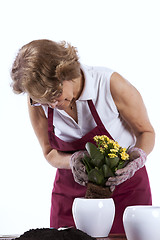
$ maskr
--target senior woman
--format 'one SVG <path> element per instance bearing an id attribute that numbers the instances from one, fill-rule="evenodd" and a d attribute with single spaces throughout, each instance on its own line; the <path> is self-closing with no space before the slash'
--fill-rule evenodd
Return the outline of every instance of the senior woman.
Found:
<path id="1" fill-rule="evenodd" d="M 133 86 L 118 73 L 105 67 L 94 67 L 86 66 L 80 63 L 76 49 L 65 42 L 56 42 L 45 39 L 35 40 L 23 46 L 19 51 L 13 64 L 11 72 L 12 81 L 12 86 L 15 93 L 27 93 L 29 113 L 32 125 L 43 151 L 45 157 L 50 164 L 57 169 L 52 195 L 52 200 L 50 220 L 50 226 L 57 228 L 67 226 L 74 226 L 71 210 L 73 201 L 75 197 L 84 197 L 86 190 L 87 177 L 85 169 L 80 160 L 84 155 L 86 142 L 93 142 L 94 135 L 107 135 L 117 141 L 121 146 L 126 147 L 130 146 L 130 157 L 132 154 L 132 161 L 123 169 L 117 171 L 115 177 L 109 178 L 105 185 L 115 190 L 112 196 L 114 200 L 116 208 L 116 214 L 111 233 L 124 233 L 122 218 L 124 209 L 129 205 L 152 205 L 152 200 L 148 176 L 144 165 L 148 154 L 153 150 L 155 137 L 153 128 L 149 120 L 146 109 L 140 94 Z"/>

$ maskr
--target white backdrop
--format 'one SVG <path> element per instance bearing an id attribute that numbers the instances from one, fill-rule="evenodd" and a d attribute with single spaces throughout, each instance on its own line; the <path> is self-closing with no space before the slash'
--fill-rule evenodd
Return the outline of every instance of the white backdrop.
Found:
<path id="1" fill-rule="evenodd" d="M 141 93 L 145 102 L 152 123 L 156 132 L 156 144 L 154 150 L 148 157 L 147 166 L 151 184 L 153 196 L 153 205 L 160 205 L 160 199 L 159 186 L 160 178 L 159 169 L 160 165 L 159 160 L 160 121 L 159 98 L 159 85 L 160 75 L 159 67 L 160 45 L 159 22 L 160 24 L 159 4 L 159 0 L 82 0 L 78 1 L 74 0 L 47 0 L 43 1 L 39 0 L 6 0 L 0 2 L 0 64 L 1 68 L 0 73 L 1 77 L 0 84 L 1 91 L 0 96 L 1 115 L 0 120 L 0 145 L 1 149 L 0 166 L 0 234 L 20 234 L 31 228 L 49 227 L 50 201 L 52 186 L 55 174 L 55 169 L 50 166 L 44 158 L 41 149 L 32 129 L 28 115 L 25 95 L 19 96 L 13 94 L 10 85 L 11 80 L 9 72 L 16 53 L 21 46 L 34 39 L 47 38 L 57 41 L 62 40 L 66 40 L 78 48 L 81 61 L 85 64 L 92 65 L 106 66 L 111 68 L 118 72 L 130 81 Z"/>

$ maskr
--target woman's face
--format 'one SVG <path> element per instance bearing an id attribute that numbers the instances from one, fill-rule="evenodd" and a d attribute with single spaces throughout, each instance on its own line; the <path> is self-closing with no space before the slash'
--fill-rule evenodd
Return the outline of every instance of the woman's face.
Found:
<path id="1" fill-rule="evenodd" d="M 68 108 L 71 103 L 71 102 L 75 96 L 74 95 L 74 86 L 73 81 L 66 81 L 66 79 L 63 83 L 63 91 L 60 97 L 55 98 L 55 102 L 54 103 L 50 103 L 50 107 L 55 108 L 55 107 L 61 110 L 64 110 Z"/>
<path id="2" fill-rule="evenodd" d="M 65 80 L 63 81 L 62 94 L 58 97 L 54 98 L 51 102 L 43 103 L 39 104 L 37 100 L 37 104 L 33 103 L 32 99 L 30 99 L 31 101 L 31 105 L 35 106 L 46 105 L 47 105 L 52 108 L 56 108 L 62 110 L 67 110 L 76 99 L 78 99 L 81 94 L 82 90 L 83 92 L 84 82 L 84 78 L 81 74 L 81 76 L 75 79 L 71 80 Z"/>
<path id="3" fill-rule="evenodd" d="M 45 105 L 46 107 L 46 105 L 52 108 L 56 108 L 55 107 L 61 110 L 64 110 L 68 108 L 71 103 L 71 102 L 73 99 L 75 94 L 74 93 L 74 82 L 72 81 L 66 81 L 66 79 L 63 83 L 63 90 L 61 95 L 53 100 L 53 101 L 45 103 L 38 103 L 42 101 L 38 101 L 38 100 L 34 102 L 32 99 L 30 99 L 31 105 L 36 106 Z"/>

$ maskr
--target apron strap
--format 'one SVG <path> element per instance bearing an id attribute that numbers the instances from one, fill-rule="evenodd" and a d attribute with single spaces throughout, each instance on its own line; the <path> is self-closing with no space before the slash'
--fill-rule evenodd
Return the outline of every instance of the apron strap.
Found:
<path id="1" fill-rule="evenodd" d="M 92 100 L 87 100 L 90 110 L 94 119 L 98 126 L 101 126 L 99 125 L 103 126 L 103 124 L 100 118 L 94 105 Z"/>
<path id="2" fill-rule="evenodd" d="M 53 109 L 49 107 L 48 108 L 48 130 L 49 132 L 53 132 Z"/>
<path id="3" fill-rule="evenodd" d="M 114 140 L 114 139 L 107 130 L 101 120 L 94 105 L 92 100 L 87 100 L 90 110 L 95 121 L 97 125 L 97 126 L 101 126 L 102 127 L 106 130 L 108 134 L 107 135 L 110 139 Z"/>

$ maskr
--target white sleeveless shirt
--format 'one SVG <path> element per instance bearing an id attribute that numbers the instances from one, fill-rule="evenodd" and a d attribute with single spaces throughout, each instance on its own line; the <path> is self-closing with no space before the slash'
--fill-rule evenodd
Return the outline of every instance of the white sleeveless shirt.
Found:
<path id="1" fill-rule="evenodd" d="M 81 65 L 81 69 L 84 75 L 85 82 L 83 91 L 79 98 L 76 102 L 78 118 L 78 123 L 75 122 L 64 110 L 54 109 L 54 115 L 53 124 L 55 128 L 55 133 L 58 137 L 64 141 L 69 142 L 73 141 L 82 137 L 96 126 L 96 124 L 88 106 L 87 100 L 92 99 L 93 103 L 102 122 L 107 130 L 114 139 L 116 141 L 123 147 L 133 146 L 136 140 L 134 134 L 126 123 L 121 117 L 118 111 L 111 94 L 110 89 L 110 80 L 111 76 L 114 71 L 108 68 L 104 67 L 92 67 Z M 46 116 L 49 114 L 47 114 L 48 108 L 43 106 Z"/>

